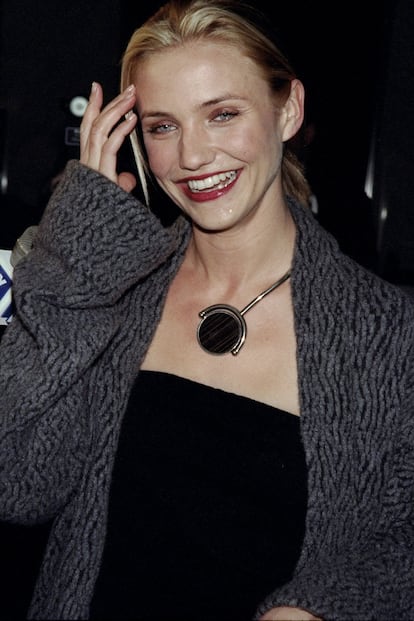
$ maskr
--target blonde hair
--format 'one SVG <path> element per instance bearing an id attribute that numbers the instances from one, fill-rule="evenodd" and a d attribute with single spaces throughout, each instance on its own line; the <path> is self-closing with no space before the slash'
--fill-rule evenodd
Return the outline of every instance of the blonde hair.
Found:
<path id="1" fill-rule="evenodd" d="M 215 40 L 235 46 L 256 64 L 273 92 L 283 105 L 289 95 L 291 82 L 296 76 L 295 71 L 273 40 L 273 36 L 267 32 L 266 20 L 256 9 L 240 0 L 172 0 L 163 6 L 139 28 L 132 35 L 122 58 L 121 75 L 121 91 L 133 82 L 134 74 L 139 63 L 151 54 L 195 40 Z M 284 192 L 303 203 L 307 203 L 311 192 L 303 171 L 302 165 L 287 141 L 285 145 L 282 162 L 282 181 Z M 131 135 L 131 142 L 146 202 L 149 203 L 147 180 L 148 168 L 140 141 L 135 130 Z"/>

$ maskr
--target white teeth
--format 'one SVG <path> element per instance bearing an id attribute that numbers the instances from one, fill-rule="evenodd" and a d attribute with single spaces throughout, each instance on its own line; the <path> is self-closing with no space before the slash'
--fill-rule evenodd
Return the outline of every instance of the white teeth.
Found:
<path id="1" fill-rule="evenodd" d="M 201 180 L 192 180 L 188 182 L 188 186 L 190 190 L 195 192 L 216 189 L 222 189 L 228 186 L 236 177 L 236 171 L 231 171 L 229 172 L 216 174 Z"/>

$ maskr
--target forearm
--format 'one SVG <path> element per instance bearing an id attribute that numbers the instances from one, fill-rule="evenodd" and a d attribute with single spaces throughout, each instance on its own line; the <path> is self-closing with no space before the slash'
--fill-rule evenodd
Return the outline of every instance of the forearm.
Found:
<path id="1" fill-rule="evenodd" d="M 64 502 L 77 477 L 81 462 L 88 449 L 85 445 L 90 435 L 90 423 L 87 419 L 87 381 L 94 362 L 108 346 L 120 323 L 116 302 L 108 303 L 111 263 L 105 258 L 93 278 L 87 277 L 95 250 L 87 229 L 93 212 L 97 211 L 95 231 L 100 243 L 105 230 L 105 219 L 113 207 L 104 199 L 93 202 L 80 186 L 89 172 L 74 164 L 64 181 L 64 188 L 53 197 L 40 224 L 32 252 L 15 268 L 13 284 L 14 316 L 1 341 L 0 356 L 0 517 L 25 522 L 47 518 Z M 100 193 L 89 184 L 89 192 Z M 119 289 L 114 298 L 122 297 Z M 106 292 L 100 285 L 101 281 L 107 288 Z M 108 184 L 106 179 L 101 190 Z"/>

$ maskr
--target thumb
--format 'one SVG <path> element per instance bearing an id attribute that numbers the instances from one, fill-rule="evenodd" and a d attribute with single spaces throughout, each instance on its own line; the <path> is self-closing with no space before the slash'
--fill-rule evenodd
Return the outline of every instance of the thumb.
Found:
<path id="1" fill-rule="evenodd" d="M 127 192 L 131 192 L 136 186 L 137 185 L 137 181 L 135 177 L 132 173 L 124 172 L 123 172 L 119 174 L 118 179 L 118 184 L 123 190 Z"/>

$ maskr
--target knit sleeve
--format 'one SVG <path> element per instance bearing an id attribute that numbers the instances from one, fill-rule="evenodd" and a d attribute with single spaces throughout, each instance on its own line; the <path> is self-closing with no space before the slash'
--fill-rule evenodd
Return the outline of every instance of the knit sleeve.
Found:
<path id="1" fill-rule="evenodd" d="M 380 503 L 366 505 L 372 510 L 355 529 L 354 535 L 344 534 L 347 526 L 336 522 L 331 525 L 331 541 L 326 541 L 326 533 L 320 532 L 319 539 L 303 564 L 298 569 L 290 582 L 270 594 L 259 607 L 255 619 L 259 619 L 267 610 L 279 606 L 290 606 L 305 609 L 327 621 L 390 621 L 396 619 L 414 619 L 414 362 L 413 321 L 411 312 L 410 329 L 402 330 L 402 338 L 396 337 L 396 351 L 399 350 L 403 375 L 400 379 L 403 385 L 398 387 L 402 395 L 400 410 L 390 425 L 382 429 L 383 436 L 390 438 L 390 463 L 385 464 L 380 477 L 372 478 L 372 486 L 367 486 L 363 493 L 366 498 L 380 498 Z M 374 451 L 370 457 L 373 471 L 383 467 L 374 461 L 379 458 Z M 324 514 L 324 499 L 320 497 L 319 513 Z M 357 513 L 359 507 L 349 507 L 349 515 Z M 313 507 L 313 518 L 316 522 L 318 507 Z M 372 447 L 366 445 L 366 454 L 372 452 Z"/>
<path id="2" fill-rule="evenodd" d="M 88 384 L 92 367 L 120 329 L 119 305 L 125 292 L 151 272 L 173 252 L 177 244 L 177 230 L 163 228 L 147 208 L 106 178 L 75 161 L 68 164 L 64 177 L 49 203 L 39 226 L 33 249 L 15 268 L 13 282 L 14 316 L 3 337 L 0 348 L 0 519 L 30 523 L 50 517 L 66 502 L 81 474 L 92 440 L 92 427 L 88 415 Z"/>

